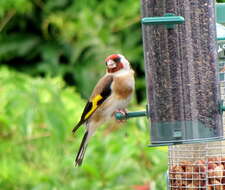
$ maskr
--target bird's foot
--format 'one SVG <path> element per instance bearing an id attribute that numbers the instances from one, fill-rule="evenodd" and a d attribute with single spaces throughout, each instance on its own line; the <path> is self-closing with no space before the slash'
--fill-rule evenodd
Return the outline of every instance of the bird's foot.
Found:
<path id="1" fill-rule="evenodd" d="M 127 110 L 125 109 L 120 109 L 116 110 L 113 114 L 114 117 L 116 117 L 116 121 L 120 123 L 121 123 L 125 122 L 127 118 L 126 119 L 127 114 Z M 117 114 L 120 113 L 118 114 L 121 114 L 117 117 L 116 113 Z"/>

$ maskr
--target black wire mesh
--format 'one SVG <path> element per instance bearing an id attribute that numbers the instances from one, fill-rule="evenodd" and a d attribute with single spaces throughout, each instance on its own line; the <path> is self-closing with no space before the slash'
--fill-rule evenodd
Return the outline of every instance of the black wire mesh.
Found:
<path id="1" fill-rule="evenodd" d="M 199 144 L 177 145 L 169 147 L 169 172 L 168 176 L 169 180 L 168 189 L 175 190 L 188 189 L 188 190 L 192 189 L 199 190 L 205 189 L 210 190 L 225 190 L 225 142 L 221 141 L 216 142 L 204 143 Z"/>

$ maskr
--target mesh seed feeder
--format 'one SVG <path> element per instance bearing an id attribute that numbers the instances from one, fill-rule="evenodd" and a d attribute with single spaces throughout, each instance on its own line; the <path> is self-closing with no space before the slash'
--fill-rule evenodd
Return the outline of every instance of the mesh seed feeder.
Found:
<path id="1" fill-rule="evenodd" d="M 225 144 L 223 140 L 223 133 L 222 114 L 224 107 L 221 99 L 218 68 L 217 63 L 216 29 L 214 7 L 214 2 L 210 0 L 199 1 L 193 0 L 186 1 L 182 0 L 162 0 L 158 1 L 150 0 L 142 0 L 142 11 L 143 17 L 142 21 L 146 76 L 147 81 L 148 109 L 148 115 L 151 121 L 151 142 L 153 146 L 165 145 L 169 145 L 168 182 L 168 189 L 175 190 L 200 190 L 204 189 L 211 190 L 225 190 Z"/>

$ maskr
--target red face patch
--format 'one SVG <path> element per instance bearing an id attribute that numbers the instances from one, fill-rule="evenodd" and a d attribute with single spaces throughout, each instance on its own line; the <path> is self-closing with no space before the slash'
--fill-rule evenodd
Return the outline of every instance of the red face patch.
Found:
<path id="1" fill-rule="evenodd" d="M 111 59 L 112 60 L 120 58 L 120 56 L 116 54 L 113 54 L 109 56 L 105 59 L 105 63 L 106 62 Z"/>

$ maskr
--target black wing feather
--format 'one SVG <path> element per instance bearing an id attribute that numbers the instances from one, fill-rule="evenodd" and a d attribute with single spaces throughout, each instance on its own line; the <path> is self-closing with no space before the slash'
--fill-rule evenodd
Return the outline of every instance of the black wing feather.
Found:
<path id="1" fill-rule="evenodd" d="M 92 109 L 93 103 L 90 101 L 88 101 L 85 107 L 81 116 L 81 118 L 77 125 L 73 128 L 72 132 L 75 133 L 78 128 L 87 121 L 94 112 L 87 118 L 85 119 L 86 114 Z M 100 94 L 102 98 L 103 99 L 100 99 L 97 103 L 98 106 L 102 104 L 111 94 L 111 86 L 113 79 L 114 78 L 111 78 L 102 90 L 102 92 Z"/>
<path id="2" fill-rule="evenodd" d="M 107 85 L 106 86 L 100 94 L 103 98 L 97 102 L 97 105 L 101 105 L 111 94 L 111 83 L 110 83 Z"/>
<path id="3" fill-rule="evenodd" d="M 78 128 L 86 121 L 85 119 L 85 115 L 91 110 L 92 106 L 92 102 L 88 101 L 85 107 L 81 116 L 81 118 L 77 125 L 73 128 L 72 132 L 75 133 Z"/>

